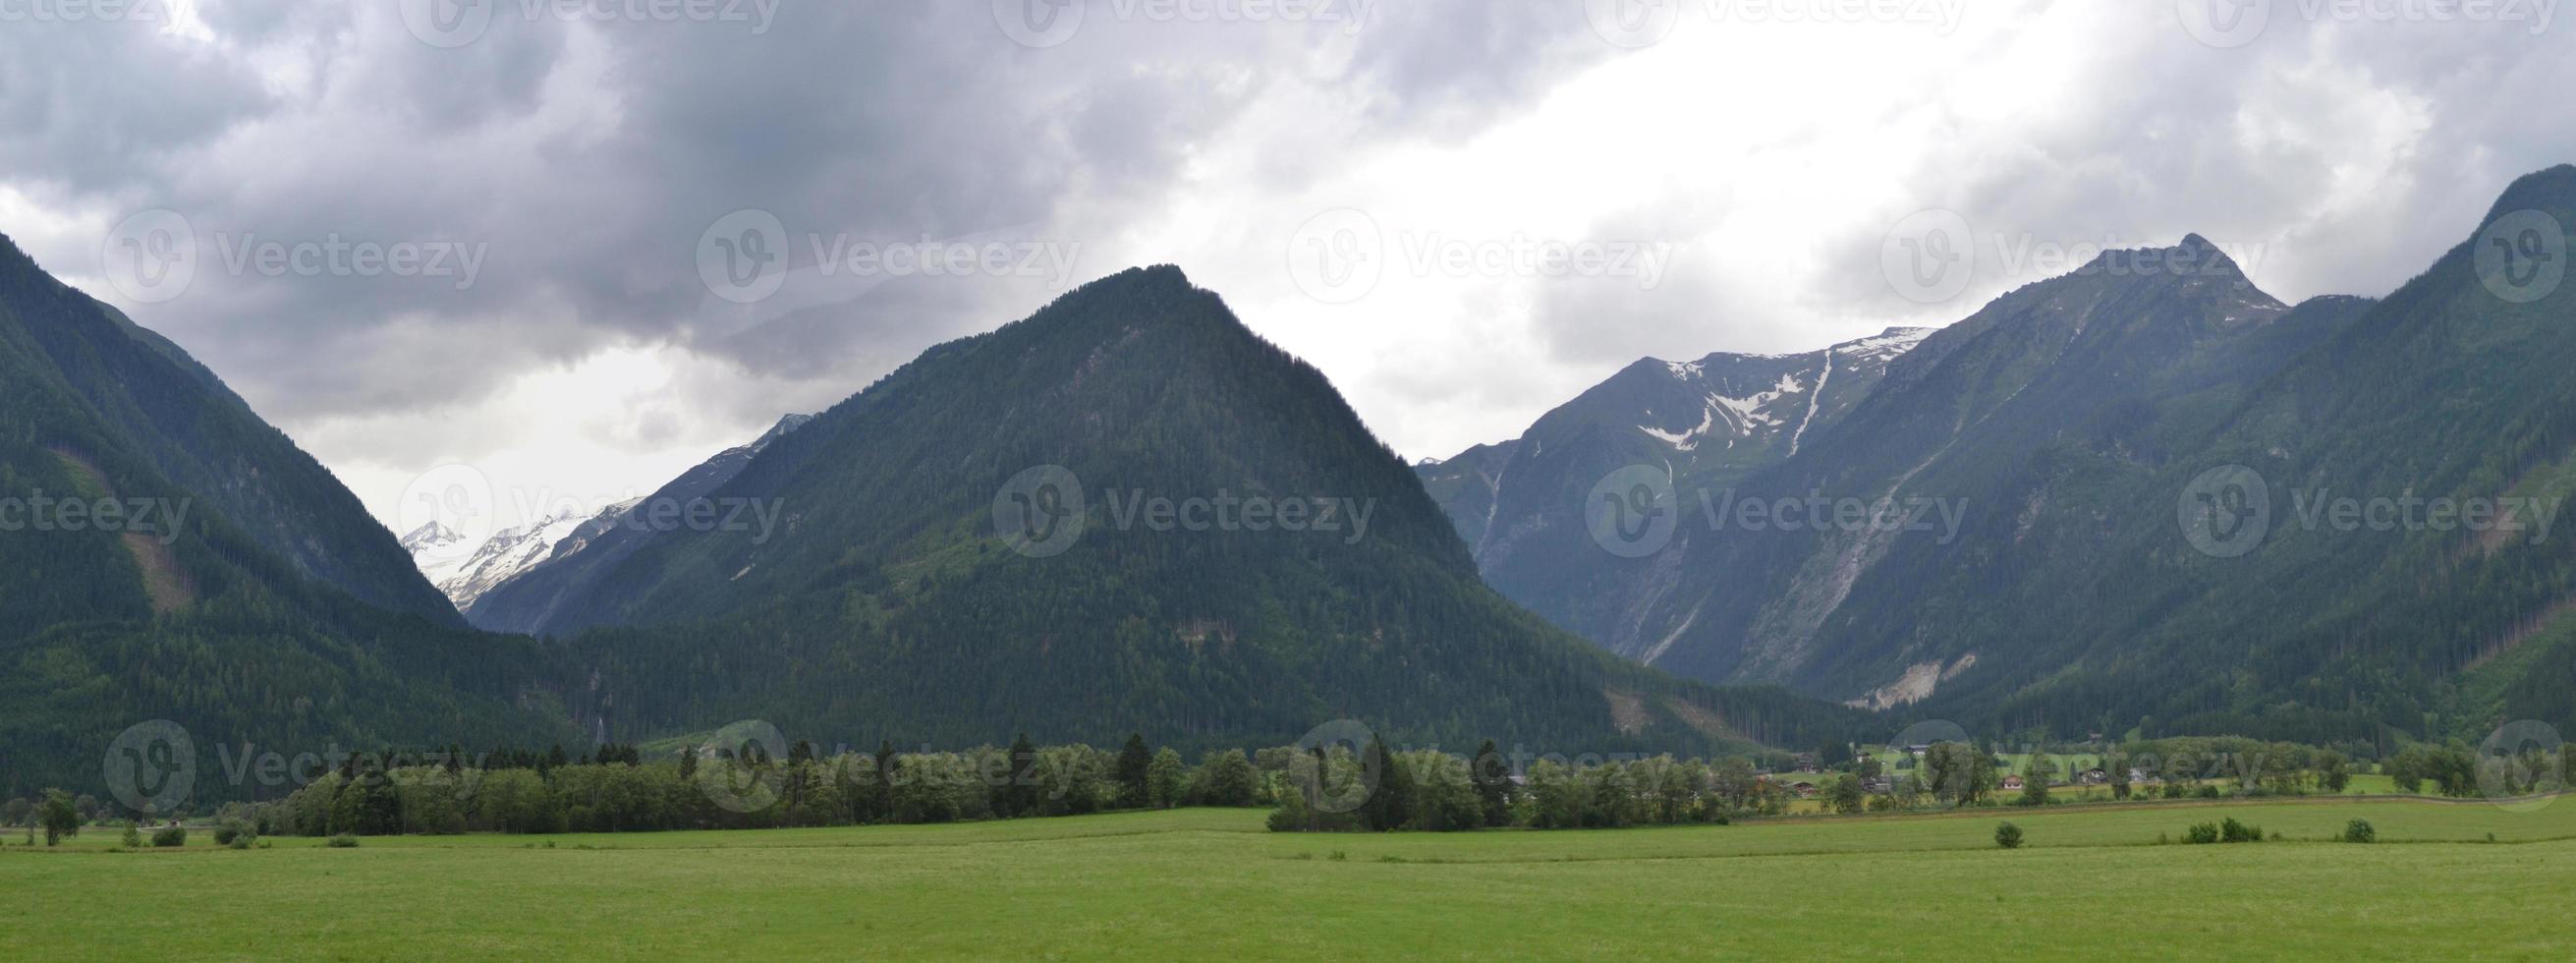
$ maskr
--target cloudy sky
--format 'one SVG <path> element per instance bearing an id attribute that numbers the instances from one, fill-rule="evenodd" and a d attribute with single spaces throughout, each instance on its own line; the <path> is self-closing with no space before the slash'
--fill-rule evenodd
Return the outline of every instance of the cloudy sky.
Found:
<path id="1" fill-rule="evenodd" d="M 2003 0 L 589 0 L 367 0 L 352 5 L 165 0 L 0 0 L 0 228 L 51 270 L 180 342 L 339 474 L 389 525 L 404 525 L 422 480 L 469 471 L 493 490 L 489 524 L 637 495 L 789 413 L 826 408 L 930 345 L 1020 317 L 1071 285 L 1139 263 L 1177 263 L 1265 335 L 1324 368 L 1378 433 L 1411 458 L 1514 436 L 1541 412 L 1638 357 L 1807 349 L 1899 324 L 1947 324 L 2008 287 L 2072 268 L 2101 246 L 2164 245 L 2197 231 L 2233 253 L 2276 296 L 2387 292 L 2461 239 L 2513 176 L 2576 158 L 2576 58 L 2552 0 L 2457 8 L 2429 1 L 2211 0 L 2040 3 Z M 1966 239 L 1965 270 L 1930 281 L 1903 268 L 1925 230 Z"/>

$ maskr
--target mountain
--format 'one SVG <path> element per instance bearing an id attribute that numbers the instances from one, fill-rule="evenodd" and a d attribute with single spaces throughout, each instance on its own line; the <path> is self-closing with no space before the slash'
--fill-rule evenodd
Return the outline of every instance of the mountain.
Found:
<path id="1" fill-rule="evenodd" d="M 584 528 L 593 518 L 567 508 L 523 526 L 497 531 L 480 546 L 467 544 L 462 536 L 432 520 L 401 541 L 410 550 L 419 569 L 460 611 L 471 607 L 484 593 L 525 573 L 551 556 L 557 544 Z"/>
<path id="2" fill-rule="evenodd" d="M 175 721 L 195 733 L 208 768 L 214 743 L 252 742 L 299 751 L 440 739 L 519 742 L 564 731 L 563 714 L 542 691 L 547 656 L 529 642 L 470 634 L 450 605 L 413 568 L 403 547 L 322 467 L 171 342 L 46 274 L 12 243 L 0 238 L 0 574 L 0 743 L 12 748 L 0 791 L 22 793 L 50 783 L 94 785 L 110 742 L 128 726 L 154 719 Z"/>
<path id="3" fill-rule="evenodd" d="M 1957 532 L 1872 526 L 1822 532 L 1685 526 L 1675 544 L 1736 568 L 1728 580 L 1676 578 L 1639 624 L 1677 632 L 1661 663 L 1695 675 L 1777 678 L 1880 704 L 1917 693 L 1877 691 L 1970 667 L 1988 654 L 1962 649 L 1934 659 L 1913 640 L 1932 637 L 1951 610 L 1906 610 L 1895 600 L 1865 627 L 1848 607 L 1891 573 L 1913 564 L 1914 578 L 1944 579 L 1959 593 L 2001 588 L 1994 575 L 1971 580 L 1960 556 L 1979 536 L 2026 548 L 2025 515 L 2052 507 L 2034 475 L 2079 470 L 2118 473 L 2178 456 L 2193 445 L 2183 437 L 2210 424 L 2206 417 L 2350 322 L 2369 302 L 2329 297 L 2294 310 L 2259 290 L 2223 252 L 2194 235 L 2173 248 L 2108 252 L 2079 271 L 2013 291 L 1935 337 L 1917 364 L 1898 364 L 1878 391 L 1808 454 L 1745 484 L 1738 497 L 1760 500 L 1814 493 L 1921 514 L 1921 522 L 1961 525 Z M 1842 644 L 1839 632 L 1883 631 L 1877 644 Z M 2127 264 L 2191 263 L 2189 272 L 2144 271 Z M 1979 606 L 1978 618 L 2003 619 L 1996 596 Z M 2093 560 L 2069 556 L 2050 563 L 2080 567 Z M 1988 545 L 2000 557 L 2016 557 L 2010 548 Z"/>
<path id="4" fill-rule="evenodd" d="M 1003 329 L 939 346 L 757 453 L 730 478 L 686 494 L 717 509 L 773 513 L 775 526 L 659 525 L 620 531 L 617 545 L 524 606 L 554 563 L 483 599 L 476 617 L 504 610 L 563 640 L 609 705 L 608 737 L 629 739 L 750 717 L 855 739 L 971 743 L 1013 736 L 1117 741 L 1133 728 L 1177 744 L 1278 744 L 1330 719 L 1359 718 L 1408 739 L 1454 745 L 1489 736 L 1537 747 L 1631 748 L 1807 738 L 1859 717 L 1773 689 L 1715 690 L 1622 662 L 1510 604 L 1480 583 L 1466 547 L 1402 462 L 1370 433 L 1321 373 L 1255 336 L 1220 301 L 1168 266 L 1096 280 Z"/>
<path id="5" fill-rule="evenodd" d="M 1879 385 L 1797 453 L 1714 491 L 1675 493 L 1683 517 L 1668 542 L 1635 559 L 1595 550 L 1589 583 L 1608 592 L 1587 632 L 1604 645 L 1701 680 L 1780 683 L 1821 696 L 1960 722 L 1989 734 L 2106 731 L 2233 733 L 2320 742 L 2384 740 L 2389 733 L 2477 738 L 2505 718 L 2576 724 L 2576 698 L 2562 694 L 2576 654 L 2576 556 L 2538 527 L 2576 482 L 2576 295 L 2539 282 L 2568 249 L 2563 225 L 2576 224 L 2576 168 L 2560 167 L 2518 180 L 2455 249 L 2386 298 L 2318 297 L 2292 307 L 2262 293 L 2220 249 L 2195 235 L 2170 248 L 2108 252 L 2081 270 L 2011 292 L 1893 361 Z M 1706 507 L 1817 497 L 1831 504 L 1892 505 L 1901 524 L 1755 525 Z M 2442 525 L 2427 504 L 2457 508 Z"/>
<path id="6" fill-rule="evenodd" d="M 1650 465 L 1686 489 L 1720 488 L 1789 457 L 1831 431 L 1885 377 L 1891 363 L 1913 351 L 1934 333 L 1930 328 L 1891 328 L 1879 335 L 1794 355 L 1715 353 L 1688 363 L 1645 358 L 1541 417 L 1519 439 L 1470 449 L 1453 458 L 1416 465 L 1416 473 L 1471 548 L 1485 579 L 1513 599 L 1569 629 L 1600 639 L 1633 637 L 1620 626 L 1627 613 L 1601 603 L 1617 596 L 1587 527 L 1584 502 L 1598 482 L 1629 465 Z M 1651 659 L 1652 650 L 1614 644 L 1624 654 Z"/>
<path id="7" fill-rule="evenodd" d="M 813 415 L 788 415 L 753 442 L 722 451 L 646 497 L 611 507 L 588 520 L 550 519 L 533 540 L 521 539 L 499 548 L 488 546 L 477 554 L 512 561 L 462 587 L 475 589 L 469 596 L 449 591 L 473 624 L 491 631 L 562 634 L 594 624 L 576 614 L 558 612 L 566 600 L 577 598 L 654 535 L 651 519 L 683 517 L 692 505 L 712 505 L 707 496 L 736 476 L 772 443 L 811 422 Z M 538 550 L 515 550 L 524 543 Z"/>

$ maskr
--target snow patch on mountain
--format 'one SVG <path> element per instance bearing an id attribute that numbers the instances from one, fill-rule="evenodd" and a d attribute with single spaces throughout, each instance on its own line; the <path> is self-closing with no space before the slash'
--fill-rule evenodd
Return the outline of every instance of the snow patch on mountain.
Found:
<path id="1" fill-rule="evenodd" d="M 411 537 L 404 540 L 424 575 L 463 612 L 469 612 L 481 597 L 545 564 L 578 554 L 602 536 L 618 528 L 645 498 L 635 497 L 595 512 L 567 507 L 526 526 L 498 532 L 469 554 L 456 547 L 461 538 L 434 523 L 430 527 L 446 533 L 443 541 L 426 527 L 416 548 Z M 808 414 L 788 414 L 750 444 L 730 448 L 692 470 L 691 474 L 717 472 L 709 487 L 728 479 L 775 441 L 809 423 L 815 416 Z"/>
<path id="2" fill-rule="evenodd" d="M 1639 430 L 1681 451 L 1694 451 L 1700 439 L 1707 436 L 1714 426 L 1717 418 L 1717 405 L 1712 403 L 1706 406 L 1702 420 L 1696 427 L 1680 433 L 1669 432 L 1646 425 L 1638 425 Z"/>
<path id="3" fill-rule="evenodd" d="M 433 585 L 455 577 L 466 565 L 473 554 L 465 543 L 465 536 L 434 520 L 401 537 L 400 544 L 411 555 L 416 566 Z"/>
<path id="4" fill-rule="evenodd" d="M 1738 398 L 1712 393 L 1709 400 L 1712 406 L 1722 406 L 1736 415 L 1735 422 L 1743 426 L 1742 434 L 1752 435 L 1756 422 L 1765 427 L 1777 427 L 1783 422 L 1778 417 L 1762 412 L 1764 407 L 1782 398 L 1805 391 L 1805 385 L 1793 374 L 1784 373 L 1772 389 L 1749 396 Z"/>
<path id="5" fill-rule="evenodd" d="M 1785 420 L 1765 409 L 1784 398 L 1799 395 L 1807 390 L 1807 385 L 1793 373 L 1783 373 L 1771 389 L 1742 397 L 1731 396 L 1719 391 L 1710 391 L 1706 393 L 1700 424 L 1679 433 L 1643 424 L 1637 425 L 1638 430 L 1683 452 L 1695 451 L 1702 441 L 1713 434 L 1722 420 L 1732 437 L 1751 437 L 1782 426 Z M 1692 376 L 1695 380 L 1701 369 L 1693 363 Z M 1682 366 L 1674 365 L 1677 373 Z"/>
<path id="6" fill-rule="evenodd" d="M 1912 350 L 1938 329 L 1919 327 L 1892 327 L 1879 335 L 1835 346 L 1832 350 L 1835 354 L 1871 362 L 1884 363 Z"/>
<path id="7" fill-rule="evenodd" d="M 575 533 L 592 515 L 586 512 L 567 508 L 528 525 L 499 531 L 469 555 L 453 551 L 456 540 L 452 538 L 441 544 L 426 538 L 417 546 L 405 539 L 424 575 L 462 611 L 486 592 L 551 557 L 556 544 Z"/>

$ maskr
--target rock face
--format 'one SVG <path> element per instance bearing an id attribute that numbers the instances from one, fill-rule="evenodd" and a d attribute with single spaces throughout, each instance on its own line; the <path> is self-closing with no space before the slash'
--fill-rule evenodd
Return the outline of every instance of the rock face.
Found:
<path id="1" fill-rule="evenodd" d="M 1625 435 L 1627 415 L 1567 414 L 1585 430 L 1489 446 L 1423 469 L 1496 587 L 1610 649 L 1701 680 L 1778 682 L 1819 696 L 2005 729 L 2125 730 L 2145 717 L 2172 731 L 2231 732 L 2319 742 L 2385 731 L 2482 736 L 2494 717 L 2576 721 L 2576 701 L 2539 680 L 2576 669 L 2565 614 L 2576 609 L 2576 540 L 2534 537 L 2576 471 L 2576 286 L 2548 283 L 2576 216 L 2576 167 L 2524 177 L 2441 259 L 2383 300 L 2332 296 L 2288 306 L 2260 290 L 2220 248 L 2195 235 L 2170 248 L 2112 251 L 2075 272 L 2013 291 L 1899 355 L 1849 409 L 1780 445 L 1778 401 L 1751 390 L 1777 372 L 1750 372 L 1704 406 L 1676 389 Z M 1578 524 L 1595 473 L 1626 462 L 1671 479 L 1679 518 L 1668 539 L 1633 558 L 1588 545 Z M 1900 524 L 1746 524 L 1709 506 L 1813 499 L 1891 508 Z M 2412 524 L 2338 525 L 2332 510 L 2381 502 L 2497 512 L 2483 528 L 2419 513 Z M 1728 479 L 1691 460 L 1725 441 L 1756 445 L 1765 430 L 1778 452 Z M 1684 377 L 1633 368 L 1605 387 Z M 1540 507 L 1518 507 L 1514 490 L 1527 486 Z M 2518 522 L 2498 522 L 2505 505 L 2526 506 Z"/>
<path id="2" fill-rule="evenodd" d="M 1417 473 L 1469 545 L 1485 578 L 1509 596 L 1559 624 L 1594 638 L 1631 657 L 1650 658 L 1652 643 L 1623 630 L 1633 614 L 1610 602 L 1620 586 L 1604 584 L 1600 553 L 1587 530 L 1584 499 L 1602 478 L 1631 465 L 1650 465 L 1687 489 L 1720 488 L 1787 459 L 1834 428 L 1886 375 L 1891 364 L 1922 345 L 1933 329 L 1893 328 L 1879 335 L 1796 355 L 1716 353 L 1688 363 L 1643 359 L 1539 419 L 1521 437 L 1416 466 Z"/>

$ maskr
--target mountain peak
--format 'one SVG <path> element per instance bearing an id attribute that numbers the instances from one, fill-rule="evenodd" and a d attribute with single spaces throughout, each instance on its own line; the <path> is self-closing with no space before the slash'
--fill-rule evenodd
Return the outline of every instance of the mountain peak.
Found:
<path id="1" fill-rule="evenodd" d="M 2235 281 L 2251 287 L 2251 281 L 2227 250 L 2193 231 L 2172 246 L 2106 249 L 2073 274 L 2130 277 L 2214 278 Z"/>
<path id="2" fill-rule="evenodd" d="M 2502 192 L 2481 223 L 2482 227 L 2512 212 L 2529 209 L 2548 211 L 2576 211 L 2576 165 L 2561 164 L 2519 177 Z"/>
<path id="3" fill-rule="evenodd" d="M 813 420 L 815 416 L 811 414 L 790 414 L 783 417 L 770 429 L 752 443 L 751 448 L 755 451 L 762 450 L 777 439 L 797 430 Z"/>
<path id="4" fill-rule="evenodd" d="M 461 540 L 462 536 L 437 521 L 433 520 L 417 528 L 400 539 L 400 545 L 404 548 L 418 551 L 421 547 L 449 544 Z"/>

